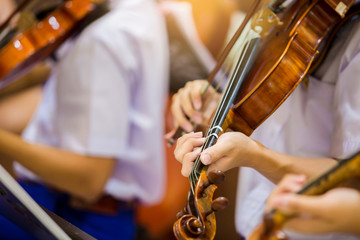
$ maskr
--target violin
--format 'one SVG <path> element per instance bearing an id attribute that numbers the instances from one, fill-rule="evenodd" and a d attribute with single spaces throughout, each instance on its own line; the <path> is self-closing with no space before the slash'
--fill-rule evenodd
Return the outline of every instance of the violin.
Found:
<path id="1" fill-rule="evenodd" d="M 278 0 L 269 2 L 256 2 L 250 11 L 252 16 L 245 18 L 246 23 L 240 27 L 241 31 L 239 38 L 243 39 L 242 48 L 239 52 L 238 59 L 231 73 L 219 104 L 206 135 L 206 140 L 200 152 L 215 144 L 220 134 L 230 128 L 235 131 L 240 131 L 248 136 L 279 107 L 311 70 L 311 67 L 318 64 L 327 48 L 326 42 L 331 38 L 352 5 L 354 0 L 339 1 L 335 0 Z M 218 183 L 224 180 L 224 175 L 220 172 L 207 173 L 207 167 L 202 164 L 200 160 L 201 152 L 195 161 L 189 177 L 190 183 L 190 189 L 187 206 L 178 214 L 178 218 L 173 227 L 176 239 L 214 239 L 216 231 L 216 222 L 214 212 L 223 208 L 228 204 L 225 198 L 212 199 Z M 219 63 L 210 78 L 216 75 L 220 65 Z"/>
<path id="2" fill-rule="evenodd" d="M 335 187 L 339 184 L 352 179 L 360 177 L 360 152 L 347 159 L 339 161 L 339 164 L 335 166 L 323 174 L 313 180 L 309 182 L 300 190 L 295 194 L 310 195 L 318 195 L 323 193 Z M 264 215 L 263 223 L 259 225 L 249 238 L 249 240 L 280 240 L 285 238 L 285 234 L 281 231 L 283 226 L 287 220 L 291 219 L 294 216 L 287 215 L 281 212 L 276 210 L 272 210 Z"/>
<path id="3" fill-rule="evenodd" d="M 66 0 L 57 8 L 36 24 L 6 42 L 0 50 L 0 88 L 4 87 L 14 80 L 18 78 L 33 66 L 37 62 L 43 60 L 49 56 L 67 39 L 76 33 L 90 23 L 107 12 L 106 4 L 105 0 Z M 25 0 L 18 8 L 17 10 L 24 7 L 24 2 L 29 2 Z M 14 15 L 14 12 L 6 22 L 9 22 Z"/>

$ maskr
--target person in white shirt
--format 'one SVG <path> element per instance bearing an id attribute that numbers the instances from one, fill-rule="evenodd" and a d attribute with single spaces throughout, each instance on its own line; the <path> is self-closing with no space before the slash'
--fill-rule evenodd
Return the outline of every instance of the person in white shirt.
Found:
<path id="1" fill-rule="evenodd" d="M 254 132 L 250 138 L 239 132 L 228 132 L 221 135 L 215 145 L 203 151 L 200 159 L 205 165 L 209 165 L 209 170 L 216 169 L 224 171 L 232 168 L 241 166 L 238 185 L 236 210 L 235 219 L 237 231 L 245 237 L 249 236 L 255 228 L 262 220 L 266 199 L 275 186 L 285 174 L 290 173 L 304 174 L 310 178 L 338 163 L 334 158 L 342 159 L 352 155 L 360 149 L 360 102 L 358 96 L 360 88 L 359 74 L 360 64 L 360 24 L 358 19 L 343 27 L 321 67 L 309 77 L 309 87 L 301 83 L 288 99 L 263 123 Z M 175 95 L 173 109 L 176 122 L 185 129 L 189 130 L 190 122 L 183 116 L 188 115 L 193 121 L 198 122 L 202 120 L 204 114 L 200 111 L 202 103 L 200 91 L 203 81 L 194 81 Z M 190 133 L 179 139 L 175 153 L 176 158 L 183 163 L 182 175 L 188 176 L 194 161 L 200 151 L 199 147 L 203 144 L 205 140 L 200 133 Z M 349 235 L 340 235 L 336 233 L 324 235 L 305 235 L 289 232 L 290 239 L 352 239 L 357 237 Z"/>
<path id="2" fill-rule="evenodd" d="M 168 76 L 168 46 L 164 21 L 154 0 L 118 0 L 111 2 L 111 11 L 83 30 L 80 35 L 66 43 L 56 54 L 58 60 L 55 64 L 51 75 L 42 91 L 37 91 L 34 95 L 41 93 L 41 99 L 35 112 L 22 134 L 22 138 L 0 127 L 0 156 L 6 156 L 2 161 L 15 160 L 15 173 L 24 187 L 37 202 L 96 238 L 103 239 L 133 239 L 135 234 L 134 203 L 154 204 L 161 199 L 164 191 L 165 169 L 163 142 L 163 114 L 167 94 Z M 17 232 L 5 229 L 8 225 L 0 223 L 0 239 L 12 238 Z M 20 234 L 17 239 L 22 239 Z"/>

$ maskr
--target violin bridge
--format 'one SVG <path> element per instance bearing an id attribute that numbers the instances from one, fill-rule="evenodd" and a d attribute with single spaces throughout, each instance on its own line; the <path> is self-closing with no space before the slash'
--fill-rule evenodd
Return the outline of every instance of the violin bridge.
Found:
<path id="1" fill-rule="evenodd" d="M 335 9 L 335 10 L 340 16 L 344 16 L 345 13 L 347 9 L 347 5 L 341 1 L 337 4 L 337 5 Z"/>
<path id="2" fill-rule="evenodd" d="M 281 26 L 283 23 L 275 13 L 269 8 L 265 8 L 260 10 L 256 13 L 254 15 L 251 22 L 251 28 L 263 38 L 267 35 L 272 27 L 277 26 Z"/>

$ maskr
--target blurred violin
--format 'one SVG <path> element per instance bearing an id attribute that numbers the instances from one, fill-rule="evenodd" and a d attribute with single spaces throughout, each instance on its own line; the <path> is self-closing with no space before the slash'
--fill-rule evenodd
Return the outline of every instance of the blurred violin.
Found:
<path id="1" fill-rule="evenodd" d="M 0 89 L 23 74 L 37 62 L 43 60 L 53 53 L 64 41 L 93 21 L 107 12 L 106 0 L 65 0 L 55 9 L 33 26 L 22 32 L 10 39 L 3 39 L 1 43 L 3 47 L 0 50 Z M 15 12 L 21 10 L 29 1 L 25 0 L 9 18 L 5 23 L 9 23 L 11 18 L 15 15 Z M 1 25 L 3 31 L 6 25 Z"/>
<path id="2" fill-rule="evenodd" d="M 322 57 L 328 46 L 326 42 L 330 41 L 354 1 L 350 0 L 343 1 L 335 0 L 277 0 L 272 2 L 267 1 L 257 2 L 253 5 L 254 14 L 246 18 L 246 25 L 242 25 L 242 31 L 239 36 L 241 48 L 235 65 L 232 70 L 225 89 L 206 136 L 206 140 L 200 152 L 215 144 L 220 134 L 230 128 L 235 131 L 239 131 L 249 136 L 256 128 L 278 108 L 293 91 Z M 179 215 L 174 225 L 174 232 L 177 239 L 213 239 L 216 232 L 216 224 L 214 211 L 221 209 L 227 205 L 226 199 L 222 198 L 212 199 L 217 184 L 224 179 L 222 172 L 206 173 L 207 168 L 200 161 L 201 152 L 196 160 L 189 176 L 190 184 L 190 189 L 187 206 Z M 213 72 L 213 76 L 217 74 Z"/>
<path id="3" fill-rule="evenodd" d="M 323 193 L 333 188 L 346 181 L 351 179 L 360 178 L 360 153 L 358 153 L 353 156 L 347 159 L 339 161 L 339 164 L 313 180 L 309 182 L 299 191 L 295 194 L 310 195 L 318 195 Z M 294 216 L 287 215 L 277 210 L 273 210 L 268 213 L 264 215 L 264 219 L 263 223 L 259 225 L 249 238 L 249 240 L 281 240 L 286 239 L 286 235 L 282 232 L 282 228 L 286 221 L 292 218 Z"/>

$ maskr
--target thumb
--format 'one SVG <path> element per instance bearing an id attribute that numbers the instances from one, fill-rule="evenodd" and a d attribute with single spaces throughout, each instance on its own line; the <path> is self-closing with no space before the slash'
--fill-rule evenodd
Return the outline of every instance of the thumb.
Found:
<path id="1" fill-rule="evenodd" d="M 220 159 L 224 156 L 224 152 L 222 147 L 217 144 L 214 145 L 204 150 L 201 154 L 200 159 L 203 164 L 206 165 L 212 164 Z"/>

